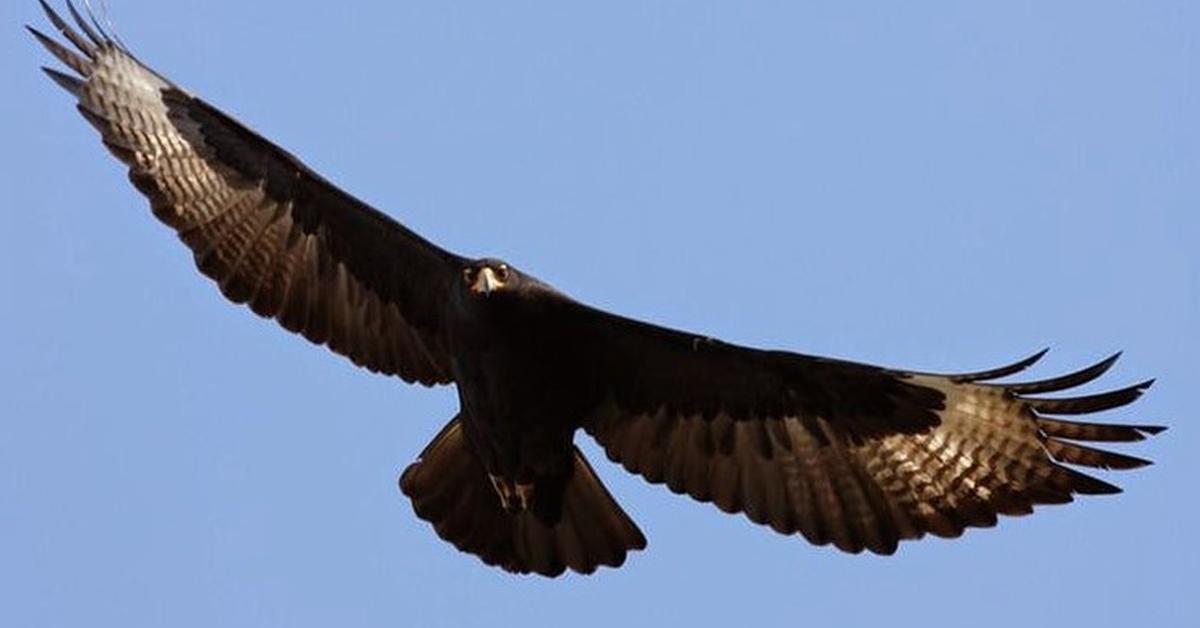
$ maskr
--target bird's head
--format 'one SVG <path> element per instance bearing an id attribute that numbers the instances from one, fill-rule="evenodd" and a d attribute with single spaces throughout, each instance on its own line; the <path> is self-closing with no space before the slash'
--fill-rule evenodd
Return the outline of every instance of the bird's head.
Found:
<path id="1" fill-rule="evenodd" d="M 486 258 L 469 263 L 463 270 L 461 279 L 469 292 L 476 296 L 486 297 L 497 293 L 510 291 L 519 286 L 521 282 L 521 275 L 507 263 L 497 259 Z"/>

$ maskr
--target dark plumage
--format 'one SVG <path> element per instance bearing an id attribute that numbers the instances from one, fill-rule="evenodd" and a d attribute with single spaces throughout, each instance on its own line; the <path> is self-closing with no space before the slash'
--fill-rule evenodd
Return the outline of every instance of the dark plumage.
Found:
<path id="1" fill-rule="evenodd" d="M 958 535 L 968 526 L 993 526 L 998 514 L 1027 514 L 1035 504 L 1070 502 L 1073 494 L 1112 493 L 1118 488 L 1059 463 L 1111 469 L 1138 468 L 1149 461 L 1069 442 L 1139 440 L 1163 427 L 1072 422 L 1047 416 L 1089 414 L 1135 401 L 1150 382 L 1101 394 L 1051 398 L 1034 396 L 1074 389 L 1103 375 L 1117 356 L 1063 377 L 1017 384 L 992 383 L 1027 367 L 1042 355 L 986 372 L 946 375 L 910 372 L 781 351 L 758 350 L 620 317 L 582 305 L 498 259 L 467 259 L 443 250 L 329 183 L 290 154 L 140 63 L 95 22 L 89 23 L 69 7 L 80 34 L 43 3 L 50 20 L 70 46 L 29 29 L 74 75 L 47 68 L 49 76 L 78 99 L 78 110 L 100 132 L 103 143 L 129 167 L 131 182 L 148 197 L 154 213 L 192 250 L 197 266 L 231 300 L 373 371 L 428 385 L 455 384 L 461 410 L 399 480 L 418 515 L 455 546 L 511 571 L 556 575 L 568 568 L 584 573 L 622 564 L 628 551 L 645 547 L 645 538 L 602 485 L 572 440 L 581 427 L 629 471 L 777 530 L 852 552 L 892 553 L 901 539 Z"/>

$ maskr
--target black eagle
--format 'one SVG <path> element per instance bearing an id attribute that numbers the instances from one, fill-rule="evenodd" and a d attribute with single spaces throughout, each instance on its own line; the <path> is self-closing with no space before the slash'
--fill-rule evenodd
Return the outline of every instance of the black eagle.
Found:
<path id="1" fill-rule="evenodd" d="M 229 298 L 370 370 L 413 382 L 456 385 L 461 409 L 399 479 L 417 514 L 457 548 L 512 572 L 554 575 L 622 565 L 628 552 L 647 544 L 640 530 L 609 494 L 572 440 L 580 427 L 595 438 L 613 461 L 649 480 L 790 535 L 850 552 L 893 553 L 901 539 L 959 536 L 966 527 L 995 525 L 998 514 L 1028 514 L 1034 505 L 1070 502 L 1074 494 L 1118 493 L 1119 488 L 1059 463 L 1125 470 L 1149 461 L 1085 446 L 1075 441 L 1135 441 L 1164 430 L 1162 426 L 1097 424 L 1056 418 L 1108 410 L 1133 402 L 1151 382 L 1098 394 L 1050 399 L 1033 395 L 1072 389 L 1102 376 L 1118 356 L 1062 377 L 1022 383 L 993 383 L 1033 364 L 1044 352 L 1002 368 L 951 376 L 907 371 L 780 351 L 753 349 L 625 318 L 586 306 L 499 259 L 461 257 L 440 248 L 328 182 L 290 154 L 140 62 L 89 15 L 86 19 L 68 3 L 77 31 L 42 1 L 47 17 L 70 45 L 29 29 L 73 74 L 45 68 L 51 78 L 78 99 L 78 111 L 100 132 L 103 144 L 127 166 L 132 183 L 149 198 L 153 213 L 191 249 L 198 267 Z"/>

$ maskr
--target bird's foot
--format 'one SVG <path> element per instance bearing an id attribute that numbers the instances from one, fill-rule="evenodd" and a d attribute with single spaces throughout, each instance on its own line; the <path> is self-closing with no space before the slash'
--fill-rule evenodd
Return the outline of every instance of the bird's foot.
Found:
<path id="1" fill-rule="evenodd" d="M 533 503 L 534 487 L 533 483 L 515 483 L 501 476 L 489 474 L 489 478 L 500 500 L 501 505 L 508 513 L 515 513 L 528 510 Z"/>
<path id="2" fill-rule="evenodd" d="M 530 483 L 525 484 L 517 483 L 515 487 L 515 491 L 519 501 L 521 510 L 529 510 L 532 504 L 534 496 L 534 484 Z"/>
<path id="3" fill-rule="evenodd" d="M 489 474 L 489 478 L 500 500 L 501 505 L 504 510 L 512 513 L 515 509 L 513 498 L 515 492 L 511 482 L 500 476 Z"/>

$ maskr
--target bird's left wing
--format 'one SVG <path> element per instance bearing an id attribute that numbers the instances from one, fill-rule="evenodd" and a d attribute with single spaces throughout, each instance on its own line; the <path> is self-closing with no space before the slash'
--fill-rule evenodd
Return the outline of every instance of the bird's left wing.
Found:
<path id="1" fill-rule="evenodd" d="M 845 361 L 741 347 L 612 315 L 563 299 L 559 315 L 596 404 L 583 424 L 615 462 L 653 482 L 746 517 L 786 534 L 799 533 L 815 544 L 833 544 L 844 551 L 892 553 L 900 540 L 926 535 L 959 536 L 967 526 L 994 526 L 998 514 L 1025 514 L 1036 504 L 1069 502 L 1076 493 L 1112 493 L 1120 489 L 1058 463 L 1117 469 L 1141 467 L 1146 460 L 1087 447 L 1071 441 L 1134 441 L 1164 429 L 1157 426 L 1072 422 L 1051 416 L 1094 413 L 1133 402 L 1150 382 L 1106 393 L 1063 398 L 1043 398 L 1030 395 L 1067 390 L 1094 380 L 1111 366 L 1116 356 L 1076 373 L 1041 381 L 1012 384 L 989 383 L 1030 366 L 1041 354 L 1006 367 L 978 373 L 939 375 L 899 371 Z"/>
<path id="2" fill-rule="evenodd" d="M 449 368 L 441 320 L 444 304 L 460 260 L 323 179 L 290 154 L 142 64 L 93 20 L 89 24 L 68 4 L 79 31 L 75 31 L 42 0 L 48 18 L 74 49 L 30 28 L 35 37 L 78 76 L 46 68 L 47 75 L 78 98 L 78 111 L 100 131 L 104 144 L 129 167 L 130 179 L 150 200 L 155 216 L 174 229 L 193 253 L 199 270 L 216 282 L 226 297 L 251 309 L 369 369 L 428 384 L 449 382 Z"/>

